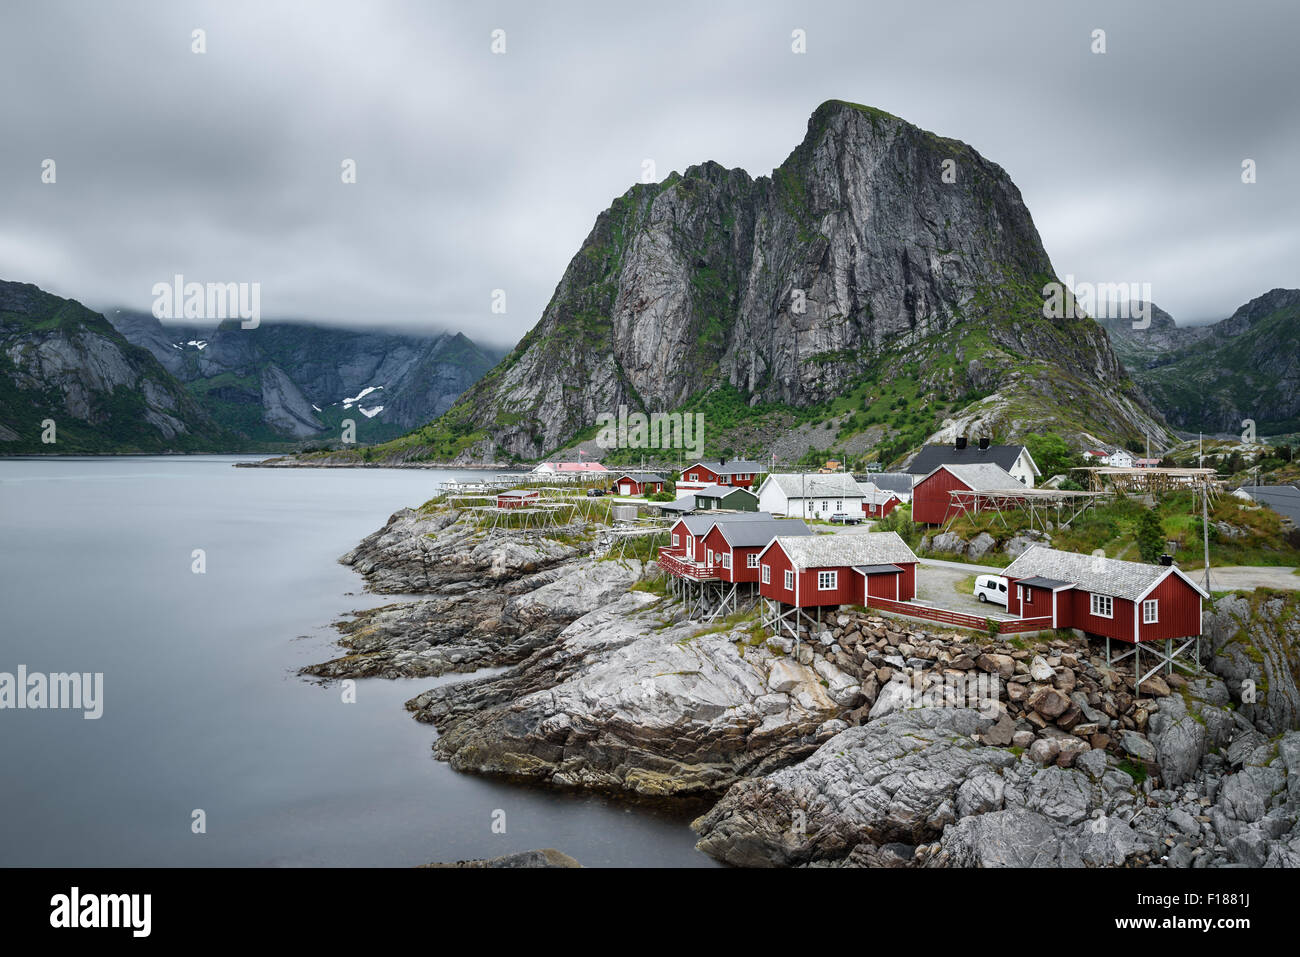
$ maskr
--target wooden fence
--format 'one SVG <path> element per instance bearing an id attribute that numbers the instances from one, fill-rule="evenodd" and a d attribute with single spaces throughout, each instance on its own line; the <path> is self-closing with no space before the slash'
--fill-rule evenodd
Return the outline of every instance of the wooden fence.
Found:
<path id="1" fill-rule="evenodd" d="M 870 596 L 867 600 L 868 607 L 904 616 L 941 622 L 947 624 L 986 632 L 990 619 L 923 605 Z M 994 618 L 1000 634 L 1011 634 L 1042 630 L 1053 626 L 1051 616 L 1036 618 L 1002 620 Z"/>

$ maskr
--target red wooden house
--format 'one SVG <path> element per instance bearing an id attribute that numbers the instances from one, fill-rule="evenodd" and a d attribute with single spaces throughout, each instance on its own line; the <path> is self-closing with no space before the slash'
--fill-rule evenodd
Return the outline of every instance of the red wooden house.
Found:
<path id="1" fill-rule="evenodd" d="M 511 490 L 496 494 L 496 508 L 518 508 L 524 505 L 536 503 L 540 497 L 538 490 Z"/>
<path id="2" fill-rule="evenodd" d="M 655 473 L 635 472 L 626 472 L 618 475 L 615 479 L 612 486 L 615 493 L 623 496 L 652 494 L 664 492 L 665 478 Z"/>
<path id="3" fill-rule="evenodd" d="M 702 539 L 707 563 L 716 566 L 717 575 L 721 580 L 735 583 L 760 581 L 759 554 L 776 537 L 810 536 L 814 533 L 802 520 L 780 519 L 768 516 L 769 521 L 716 522 Z"/>
<path id="4" fill-rule="evenodd" d="M 973 506 L 954 500 L 952 491 L 991 493 L 1006 492 L 1005 501 L 1015 500 L 1015 492 L 1025 486 L 999 466 L 989 463 L 944 465 L 938 467 L 917 482 L 913 489 L 912 506 L 912 520 L 917 523 L 940 525 L 964 510 L 986 510 L 997 507 L 992 496 L 982 504 Z"/>
<path id="5" fill-rule="evenodd" d="M 865 605 L 867 595 L 906 602 L 914 597 L 917 557 L 894 531 L 860 534 L 840 534 L 777 538 L 760 553 L 760 593 L 763 597 L 798 608 L 851 604 Z"/>
<path id="6" fill-rule="evenodd" d="M 1008 613 L 1026 618 L 1051 616 L 1053 627 L 1080 629 L 1085 633 L 1135 644 L 1157 640 L 1194 638 L 1200 636 L 1202 600 L 1210 596 L 1172 563 L 1154 565 L 1057 550 L 1043 546 L 1034 546 L 1017 558 L 1004 572 L 1008 582 Z"/>
<path id="7" fill-rule="evenodd" d="M 732 460 L 719 462 L 700 461 L 684 468 L 676 484 L 677 492 L 693 491 L 712 485 L 750 488 L 762 467 L 757 463 L 745 460 Z"/>
<path id="8" fill-rule="evenodd" d="M 862 512 L 865 517 L 875 519 L 883 518 L 890 514 L 902 501 L 901 497 L 894 492 L 878 488 L 873 483 L 858 483 L 863 492 Z"/>
<path id="9" fill-rule="evenodd" d="M 715 513 L 708 512 L 681 517 L 669 528 L 670 544 L 661 548 L 658 562 L 664 570 L 675 576 L 695 580 L 718 580 L 718 566 L 705 543 L 706 536 L 718 524 L 760 523 L 766 525 L 776 521 L 770 514 L 757 512 Z M 774 533 L 764 541 L 770 541 Z"/>

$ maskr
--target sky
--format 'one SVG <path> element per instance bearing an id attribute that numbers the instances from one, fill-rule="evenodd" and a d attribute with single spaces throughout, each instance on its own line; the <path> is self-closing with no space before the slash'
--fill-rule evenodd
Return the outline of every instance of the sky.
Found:
<path id="1" fill-rule="evenodd" d="M 99 308 L 151 308 L 156 282 L 259 282 L 262 315 L 431 331 L 451 328 L 499 346 L 513 343 L 536 322 L 598 214 L 654 166 L 655 180 L 707 160 L 768 175 L 802 140 L 811 111 L 828 98 L 867 103 L 972 146 L 1007 170 L 1021 191 L 1059 276 L 1080 282 L 1149 284 L 1150 298 L 1183 323 L 1218 319 L 1270 288 L 1300 286 L 1300 86 L 1293 43 L 1300 30 L 1300 5 L 1288 0 L 1096 2 L 655 2 L 442 2 L 6 0 L 0 20 L 0 279 L 24 281 Z M 1242 183 L 1245 160 L 1254 160 L 1256 182 Z M 355 161 L 356 182 L 342 182 L 347 160 Z"/>

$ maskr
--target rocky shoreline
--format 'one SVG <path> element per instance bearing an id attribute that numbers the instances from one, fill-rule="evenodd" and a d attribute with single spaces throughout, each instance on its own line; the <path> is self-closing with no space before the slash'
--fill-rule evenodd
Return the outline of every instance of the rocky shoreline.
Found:
<path id="1" fill-rule="evenodd" d="M 356 614 L 339 626 L 349 654 L 304 670 L 317 677 L 421 677 L 493 667 L 503 672 L 435 687 L 406 702 L 414 717 L 438 729 L 433 753 L 459 771 L 493 775 L 535 785 L 596 790 L 635 799 L 704 801 L 709 809 L 694 821 L 700 849 L 724 862 L 749 866 L 1294 866 L 1300 863 L 1300 736 L 1297 727 L 1295 598 L 1282 596 L 1225 597 L 1207 617 L 1202 676 L 1159 675 L 1135 688 L 1131 670 L 1107 667 L 1103 650 L 1072 633 L 1002 639 L 969 633 L 933 633 L 916 623 L 847 610 L 801 641 L 771 638 L 745 615 L 708 625 L 689 620 L 664 593 L 656 565 L 595 557 L 586 531 L 576 527 L 540 536 L 475 528 L 451 511 L 428 507 L 399 512 L 341 560 L 363 575 L 371 592 L 429 595 Z"/>

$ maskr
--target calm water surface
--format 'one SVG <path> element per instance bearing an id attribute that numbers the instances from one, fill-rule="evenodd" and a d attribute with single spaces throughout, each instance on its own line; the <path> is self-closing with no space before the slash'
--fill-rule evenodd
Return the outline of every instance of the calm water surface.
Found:
<path id="1" fill-rule="evenodd" d="M 347 611 L 393 600 L 364 594 L 360 577 L 335 561 L 400 507 L 422 503 L 448 473 L 417 470 L 272 470 L 232 468 L 238 457 L 189 456 L 0 461 L 0 672 L 104 672 L 103 717 L 88 721 L 75 711 L 0 710 L 0 865 L 403 865 L 495 855 L 536 847 L 557 847 L 588 865 L 708 865 L 683 818 L 590 796 L 570 796 L 459 774 L 431 757 L 432 729 L 411 719 L 401 704 L 438 679 L 357 681 L 356 704 L 342 703 L 339 685 L 323 686 L 298 678 L 296 669 L 337 655 L 331 623 Z M 206 812 L 207 833 L 191 833 L 193 810 Z M 193 550 L 206 553 L 206 574 L 191 572 Z M 493 833 L 494 812 L 505 813 L 506 834 Z"/>

